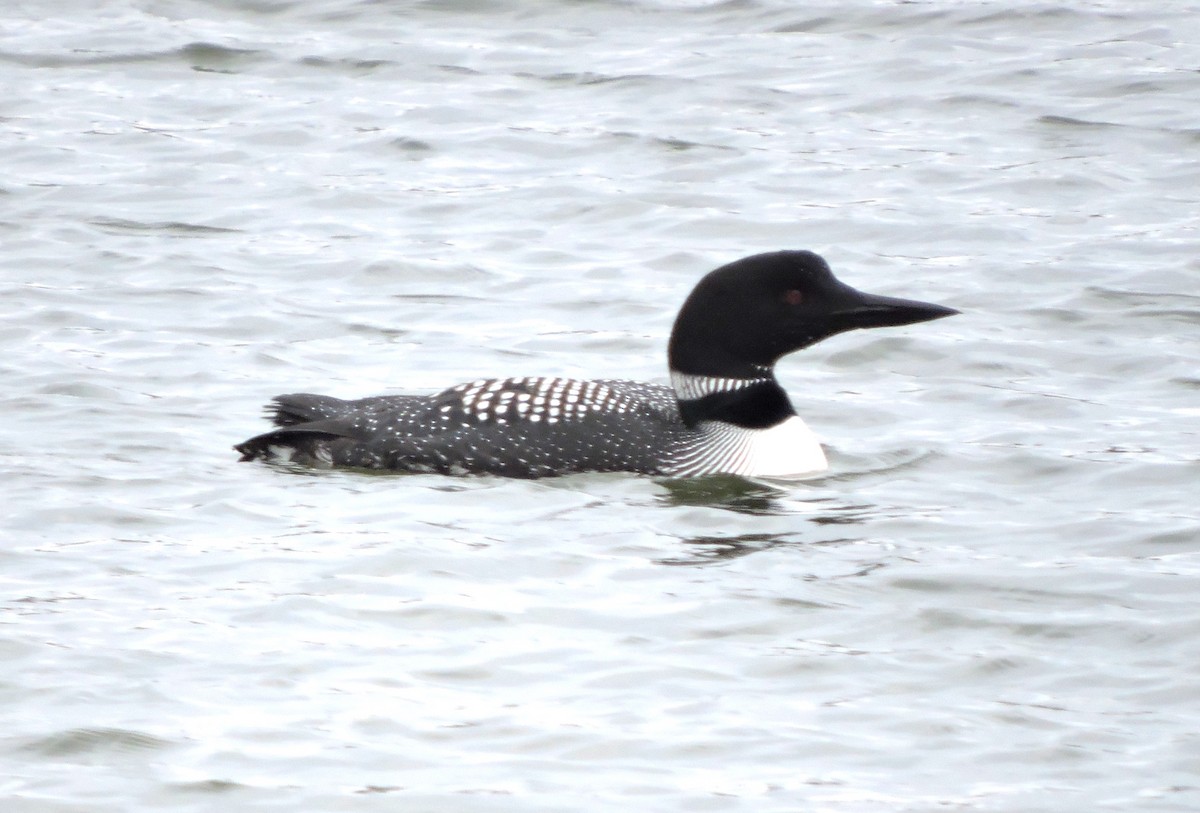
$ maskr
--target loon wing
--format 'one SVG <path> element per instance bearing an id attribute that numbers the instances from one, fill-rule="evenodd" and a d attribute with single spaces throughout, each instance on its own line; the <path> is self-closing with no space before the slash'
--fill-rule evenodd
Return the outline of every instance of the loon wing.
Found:
<path id="1" fill-rule="evenodd" d="M 487 379 L 460 385 L 432 396 L 382 396 L 351 401 L 304 393 L 280 396 L 268 408 L 279 428 L 236 445 L 244 460 L 287 458 L 301 463 L 416 472 L 485 473 L 519 477 L 536 477 L 578 471 L 635 471 L 654 474 L 679 426 L 673 392 L 666 387 L 621 381 L 583 381 L 549 378 Z"/>

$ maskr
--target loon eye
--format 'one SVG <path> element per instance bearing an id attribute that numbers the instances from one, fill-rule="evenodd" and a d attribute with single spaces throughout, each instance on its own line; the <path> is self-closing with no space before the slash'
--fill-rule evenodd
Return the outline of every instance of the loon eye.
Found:
<path id="1" fill-rule="evenodd" d="M 782 301 L 791 306 L 795 306 L 802 303 L 804 296 L 802 291 L 797 289 L 790 289 L 785 291 L 782 297 Z"/>

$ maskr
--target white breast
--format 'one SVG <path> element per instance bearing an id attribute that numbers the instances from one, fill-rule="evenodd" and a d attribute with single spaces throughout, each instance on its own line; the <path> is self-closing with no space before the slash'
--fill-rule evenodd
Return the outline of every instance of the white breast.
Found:
<path id="1" fill-rule="evenodd" d="M 676 476 L 696 476 L 725 473 L 753 477 L 796 479 L 820 473 L 828 468 L 826 456 L 816 437 L 799 416 L 793 416 L 773 427 L 766 429 L 748 429 L 720 422 L 708 422 L 701 425 L 699 437 L 676 454 L 669 473 Z"/>

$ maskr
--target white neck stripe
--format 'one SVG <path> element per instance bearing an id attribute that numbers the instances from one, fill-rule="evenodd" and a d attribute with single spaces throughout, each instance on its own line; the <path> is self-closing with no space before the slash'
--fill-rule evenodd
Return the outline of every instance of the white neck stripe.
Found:
<path id="1" fill-rule="evenodd" d="M 774 379 L 769 374 L 763 377 L 753 378 L 731 378 L 696 375 L 672 371 L 670 375 L 672 386 L 679 400 L 695 400 L 710 394 L 734 391 L 761 384 L 771 383 Z"/>

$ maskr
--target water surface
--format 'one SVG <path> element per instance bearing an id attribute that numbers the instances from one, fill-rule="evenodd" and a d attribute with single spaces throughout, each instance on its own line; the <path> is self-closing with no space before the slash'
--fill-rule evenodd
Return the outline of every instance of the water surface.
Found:
<path id="1" fill-rule="evenodd" d="M 256 810 L 657 811 L 1195 810 L 1200 805 L 1197 634 L 1200 295 L 1198 291 L 1200 24 L 1193 4 L 541 2 L 372 3 L 318 2 L 61 4 L 0 11 L 4 174 L 0 179 L 3 541 L 0 556 L 4 811 Z M 855 287 L 959 307 L 954 320 L 838 337 L 783 362 L 779 372 L 800 411 L 830 446 L 830 475 L 788 490 L 734 481 L 676 484 L 616 474 L 531 482 L 303 471 L 237 463 L 229 445 L 261 430 L 260 405 L 276 392 L 317 391 L 346 396 L 429 391 L 484 375 L 552 374 L 665 380 L 665 342 L 675 310 L 699 275 L 730 259 L 777 248 L 813 248 Z"/>

